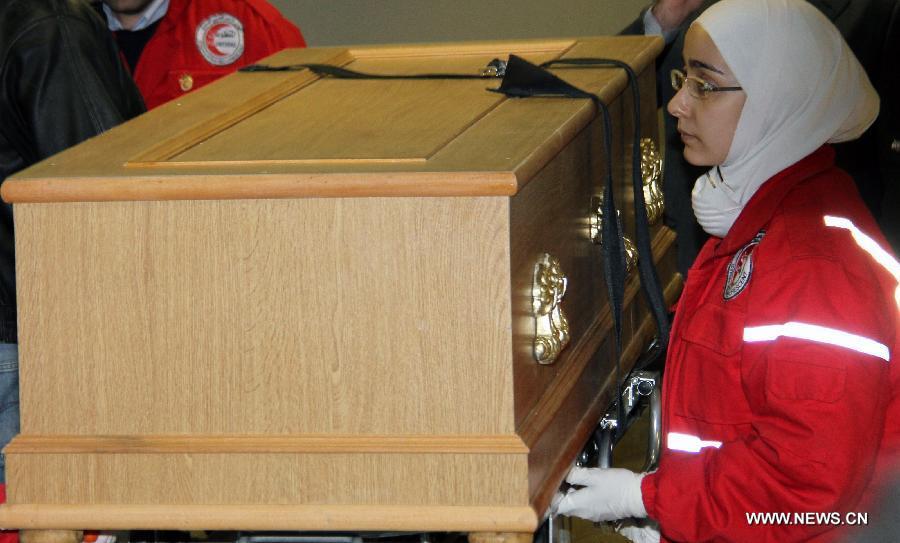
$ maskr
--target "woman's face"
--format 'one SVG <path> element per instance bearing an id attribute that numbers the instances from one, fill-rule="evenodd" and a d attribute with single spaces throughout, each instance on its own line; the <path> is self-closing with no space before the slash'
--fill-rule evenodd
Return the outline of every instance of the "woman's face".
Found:
<path id="1" fill-rule="evenodd" d="M 677 127 L 685 146 L 684 156 L 689 163 L 700 166 L 710 166 L 722 164 L 727 157 L 746 98 L 742 90 L 734 91 L 710 92 L 703 98 L 696 98 L 690 93 L 686 82 L 668 104 L 668 111 L 678 119 Z M 718 88 L 740 86 L 709 35 L 699 24 L 693 24 L 687 32 L 683 52 L 685 66 L 683 70 L 689 77 L 700 79 Z"/>

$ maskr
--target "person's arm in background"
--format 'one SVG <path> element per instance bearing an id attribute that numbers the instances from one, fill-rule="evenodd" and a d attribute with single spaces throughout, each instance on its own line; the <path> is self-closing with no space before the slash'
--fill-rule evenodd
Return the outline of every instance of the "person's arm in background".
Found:
<path id="1" fill-rule="evenodd" d="M 629 35 L 662 35 L 668 44 L 674 40 L 678 31 L 691 15 L 698 11 L 703 3 L 703 0 L 659 0 L 643 11 L 639 17 L 619 33 Z"/>
<path id="2" fill-rule="evenodd" d="M 21 146 L 25 165 L 29 165 L 115 126 L 143 112 L 145 108 L 139 92 L 121 62 L 111 35 L 96 13 L 85 3 L 69 2 L 57 12 L 36 20 L 30 28 L 24 29 L 10 52 L 2 74 L 5 97 L 16 103 L 9 105 L 14 114 L 8 121 L 25 140 Z"/>

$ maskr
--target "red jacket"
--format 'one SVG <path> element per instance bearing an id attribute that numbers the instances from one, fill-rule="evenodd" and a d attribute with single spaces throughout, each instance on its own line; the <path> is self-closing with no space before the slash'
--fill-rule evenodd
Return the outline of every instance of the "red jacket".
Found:
<path id="1" fill-rule="evenodd" d="M 149 109 L 176 98 L 285 48 L 306 46 L 299 29 L 282 16 L 277 9 L 264 0 L 170 0 L 170 8 L 141 54 L 133 75 Z"/>
<path id="2" fill-rule="evenodd" d="M 900 373 L 896 361 L 900 268 L 848 175 L 834 167 L 834 151 L 827 145 L 769 180 L 751 199 L 726 237 L 709 239 L 691 269 L 674 320 L 663 385 L 663 448 L 659 470 L 643 479 L 642 492 L 649 516 L 658 520 L 664 537 L 676 541 L 798 541 L 835 539 L 835 524 L 857 520 L 853 513 L 868 513 L 876 472 L 886 471 L 898 444 Z M 787 513 L 765 525 L 750 523 L 749 513 Z"/>

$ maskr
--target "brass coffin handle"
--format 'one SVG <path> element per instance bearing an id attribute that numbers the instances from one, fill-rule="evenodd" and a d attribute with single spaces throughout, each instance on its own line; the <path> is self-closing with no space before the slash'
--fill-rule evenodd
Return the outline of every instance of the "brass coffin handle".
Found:
<path id="1" fill-rule="evenodd" d="M 545 252 L 535 265 L 534 269 L 532 299 L 532 307 L 535 320 L 535 336 L 533 348 L 534 359 L 540 364 L 547 365 L 554 363 L 559 354 L 569 344 L 569 328 L 567 320 L 562 310 L 560 303 L 565 294 L 567 286 L 567 279 L 561 269 L 559 261 Z"/>
<path id="2" fill-rule="evenodd" d="M 591 198 L 590 229 L 590 238 L 593 243 L 602 246 L 603 244 L 602 236 L 603 214 L 603 195 L 596 195 Z M 638 252 L 636 247 L 632 240 L 627 237 L 623 236 L 626 260 L 626 273 L 630 273 L 637 264 Z"/>
<path id="3" fill-rule="evenodd" d="M 643 184 L 643 192 L 649 225 L 656 224 L 663 215 L 664 207 L 664 198 L 661 186 L 663 171 L 663 161 L 655 143 L 651 138 L 642 138 L 640 143 L 641 159 L 641 169 Z"/>

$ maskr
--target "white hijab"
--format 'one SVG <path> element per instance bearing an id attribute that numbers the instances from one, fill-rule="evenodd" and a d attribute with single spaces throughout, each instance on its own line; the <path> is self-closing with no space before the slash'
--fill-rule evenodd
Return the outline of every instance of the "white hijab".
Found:
<path id="1" fill-rule="evenodd" d="M 696 180 L 692 193 L 693 210 L 704 230 L 715 236 L 724 237 L 748 201 L 765 181 L 811 153 L 826 142 L 840 142 L 857 138 L 874 122 L 879 110 L 879 99 L 862 67 L 836 28 L 821 12 L 804 0 L 722 0 L 701 14 L 694 24 L 700 24 L 710 36 L 747 96 L 728 155 L 720 167 L 724 184 L 715 168 Z"/>

